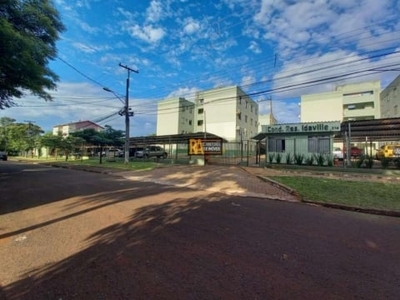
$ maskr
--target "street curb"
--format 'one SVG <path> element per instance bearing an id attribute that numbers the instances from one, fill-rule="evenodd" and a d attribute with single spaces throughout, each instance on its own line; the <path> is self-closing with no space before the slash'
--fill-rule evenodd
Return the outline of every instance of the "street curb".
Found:
<path id="1" fill-rule="evenodd" d="M 343 205 L 325 203 L 315 202 L 314 201 L 302 200 L 302 203 L 310 204 L 318 206 L 322 206 L 324 207 L 338 209 L 356 212 L 371 214 L 387 216 L 394 217 L 400 217 L 400 212 L 372 209 L 368 209 L 364 208 L 347 206 Z"/>
<path id="2" fill-rule="evenodd" d="M 394 217 L 400 217 L 400 212 L 383 210 L 373 209 L 367 209 L 365 208 L 348 206 L 336 204 L 324 203 L 306 200 L 296 191 L 293 189 L 284 185 L 284 184 L 277 182 L 267 177 L 259 175 L 256 175 L 257 177 L 265 182 L 268 182 L 280 189 L 289 193 L 294 196 L 302 203 L 330 208 L 350 211 L 370 214 L 387 216 Z M 246 172 L 251 173 L 244 169 Z"/>
<path id="3" fill-rule="evenodd" d="M 256 177 L 262 180 L 262 181 L 271 183 L 274 186 L 296 197 L 298 201 L 302 202 L 303 200 L 300 194 L 298 194 L 298 192 L 293 189 L 275 181 L 267 177 L 262 176 L 260 175 L 256 175 Z"/>

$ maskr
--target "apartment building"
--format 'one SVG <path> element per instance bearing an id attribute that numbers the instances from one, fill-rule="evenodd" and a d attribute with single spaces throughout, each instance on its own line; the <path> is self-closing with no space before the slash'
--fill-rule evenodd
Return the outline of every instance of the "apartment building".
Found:
<path id="1" fill-rule="evenodd" d="M 258 115 L 259 111 L 258 104 L 253 100 L 238 86 L 229 86 L 231 87 L 216 88 L 208 90 L 197 92 L 195 98 L 194 132 L 200 132 L 205 131 L 222 137 L 231 142 L 244 140 L 248 140 L 258 132 Z"/>
<path id="2" fill-rule="evenodd" d="M 53 135 L 57 135 L 60 131 L 62 135 L 61 136 L 66 137 L 71 133 L 82 130 L 91 128 L 97 131 L 101 131 L 105 128 L 91 121 L 86 120 L 86 121 L 73 122 L 65 124 L 57 125 L 53 127 Z"/>
<path id="3" fill-rule="evenodd" d="M 376 119 L 381 118 L 381 111 L 380 98 L 381 88 L 380 81 L 370 81 L 361 83 L 342 85 L 336 87 L 335 91 L 323 93 L 304 95 L 301 96 L 301 115 L 300 113 L 301 122 L 340 121 L 363 120 Z"/>
<path id="4" fill-rule="evenodd" d="M 380 96 L 380 100 L 381 118 L 396 118 L 400 117 L 400 75 L 399 75 L 381 92 Z"/>
<path id="5" fill-rule="evenodd" d="M 157 135 L 163 135 L 195 132 L 208 132 L 219 136 L 229 141 L 239 141 L 249 139 L 258 132 L 258 104 L 254 101 L 238 86 L 229 86 L 231 87 L 216 88 L 208 90 L 196 92 L 193 102 L 189 101 L 184 98 L 174 98 L 162 100 L 158 103 L 157 122 Z"/>
<path id="6" fill-rule="evenodd" d="M 157 106 L 157 135 L 179 134 L 184 133 L 192 133 L 194 128 L 194 103 L 185 99 L 186 98 L 176 97 L 163 100 L 158 102 Z"/>

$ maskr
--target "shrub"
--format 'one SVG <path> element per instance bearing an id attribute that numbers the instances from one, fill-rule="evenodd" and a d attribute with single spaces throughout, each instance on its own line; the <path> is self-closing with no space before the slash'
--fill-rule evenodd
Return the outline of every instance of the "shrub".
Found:
<path id="1" fill-rule="evenodd" d="M 292 157 L 291 153 L 287 153 L 285 159 L 286 157 L 286 164 L 292 164 L 293 160 L 293 155 Z"/>
<path id="2" fill-rule="evenodd" d="M 371 156 L 367 155 L 365 159 L 365 164 L 367 168 L 372 168 L 374 164 L 374 160 L 373 156 Z"/>
<path id="3" fill-rule="evenodd" d="M 326 159 L 324 154 L 323 153 L 319 153 L 314 155 L 316 162 L 318 166 L 323 166 L 325 163 Z"/>
<path id="4" fill-rule="evenodd" d="M 329 155 L 326 157 L 327 161 L 327 165 L 330 167 L 332 167 L 334 164 L 334 157 L 331 155 Z"/>
<path id="5" fill-rule="evenodd" d="M 361 168 L 363 165 L 365 158 L 363 155 L 361 156 L 356 160 L 355 165 L 357 168 Z"/>
<path id="6" fill-rule="evenodd" d="M 294 160 L 297 165 L 301 165 L 303 164 L 304 156 L 303 154 L 294 154 Z"/>
<path id="7" fill-rule="evenodd" d="M 282 158 L 282 154 L 281 153 L 277 153 L 276 157 L 276 161 L 279 165 L 281 162 Z"/>
<path id="8" fill-rule="evenodd" d="M 269 153 L 268 157 L 269 163 L 273 163 L 275 155 L 275 153 Z"/>
<path id="9" fill-rule="evenodd" d="M 313 155 L 310 156 L 305 159 L 306 164 L 310 166 L 313 165 L 314 165 L 315 159 Z"/>
<path id="10" fill-rule="evenodd" d="M 400 159 L 397 159 L 393 161 L 396 168 L 399 169 L 400 169 Z"/>
<path id="11" fill-rule="evenodd" d="M 388 168 L 390 163 L 390 159 L 383 157 L 382 157 L 380 161 L 381 161 L 381 164 L 382 168 L 386 169 Z"/>

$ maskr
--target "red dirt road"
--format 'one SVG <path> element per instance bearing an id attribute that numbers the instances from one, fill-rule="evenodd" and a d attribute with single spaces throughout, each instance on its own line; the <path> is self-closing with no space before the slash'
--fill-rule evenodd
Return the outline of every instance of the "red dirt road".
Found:
<path id="1" fill-rule="evenodd" d="M 8 197 L 0 199 L 0 255 L 1 259 L 0 278 L 0 299 L 317 299 L 397 299 L 400 292 L 400 243 L 398 237 L 400 219 L 333 210 L 300 204 L 256 198 L 245 198 L 198 190 L 131 181 L 113 176 L 58 169 L 18 165 L 2 173 L 1 192 L 9 191 Z"/>

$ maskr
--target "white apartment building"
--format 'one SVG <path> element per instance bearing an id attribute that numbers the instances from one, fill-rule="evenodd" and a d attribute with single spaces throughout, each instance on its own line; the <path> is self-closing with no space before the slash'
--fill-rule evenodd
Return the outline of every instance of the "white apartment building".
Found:
<path id="1" fill-rule="evenodd" d="M 201 132 L 205 131 L 219 136 L 231 142 L 238 142 L 242 140 L 247 140 L 258 133 L 258 115 L 259 111 L 258 104 L 253 100 L 238 86 L 229 86 L 231 87 L 218 88 L 197 92 L 195 98 L 194 132 Z"/>
<path id="2" fill-rule="evenodd" d="M 302 123 L 309 122 L 332 121 L 364 120 L 381 118 L 380 94 L 381 90 L 380 81 L 372 81 L 360 83 L 337 86 L 335 91 L 330 92 L 306 95 L 301 95 L 301 111 L 300 118 Z"/>
<path id="3" fill-rule="evenodd" d="M 219 136 L 229 141 L 236 141 L 247 140 L 258 133 L 258 104 L 247 95 L 237 86 L 229 86 L 231 87 L 218 88 L 196 92 L 194 103 L 183 98 L 174 98 L 162 100 L 158 103 L 157 122 L 157 135 L 164 135 L 197 132 L 208 132 Z"/>
<path id="4" fill-rule="evenodd" d="M 73 122 L 66 124 L 57 125 L 53 127 L 53 135 L 57 135 L 61 133 L 63 137 L 67 137 L 70 134 L 74 132 L 82 130 L 91 128 L 95 130 L 101 132 L 104 128 L 101 126 L 91 121 L 87 120 L 85 121 Z"/>
<path id="5" fill-rule="evenodd" d="M 381 113 L 381 118 L 395 118 L 400 117 L 400 74 L 396 79 L 389 84 L 380 94 L 380 99 L 381 107 L 380 105 Z"/>
<path id="6" fill-rule="evenodd" d="M 194 126 L 194 103 L 180 97 L 176 97 L 163 100 L 158 102 L 157 115 L 157 136 L 164 135 L 187 133 L 192 133 Z"/>

